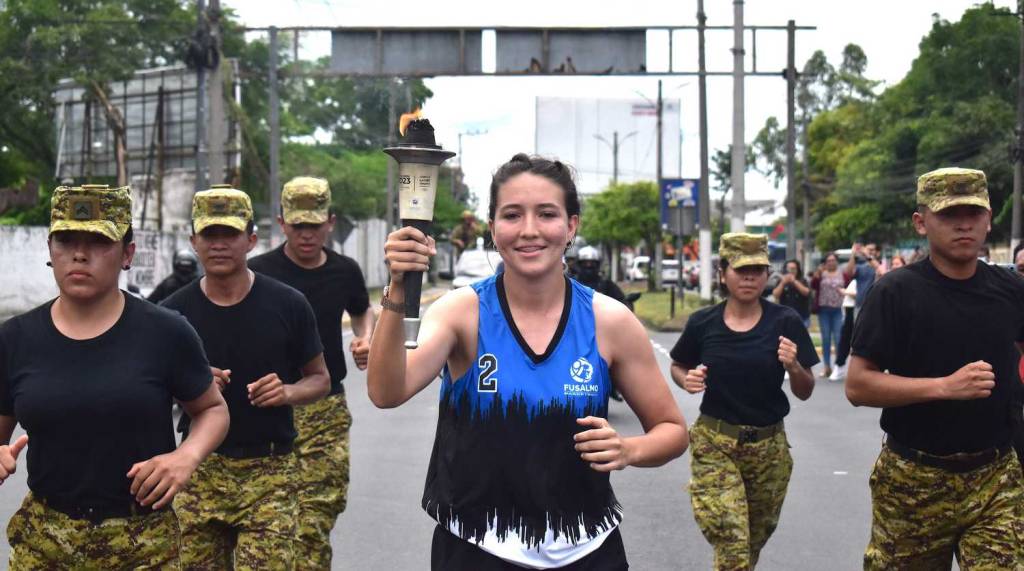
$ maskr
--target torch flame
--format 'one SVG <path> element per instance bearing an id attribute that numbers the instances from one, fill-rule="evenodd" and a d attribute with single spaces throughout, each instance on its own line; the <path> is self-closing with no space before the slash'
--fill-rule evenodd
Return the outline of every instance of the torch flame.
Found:
<path id="1" fill-rule="evenodd" d="M 399 131 L 401 136 L 404 136 L 409 123 L 422 117 L 421 109 L 417 107 L 417 109 L 410 113 L 406 113 L 401 115 L 399 122 Z"/>

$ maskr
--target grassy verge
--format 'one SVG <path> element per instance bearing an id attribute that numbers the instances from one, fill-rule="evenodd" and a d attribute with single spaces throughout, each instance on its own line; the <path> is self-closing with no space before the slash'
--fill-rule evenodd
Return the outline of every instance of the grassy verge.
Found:
<path id="1" fill-rule="evenodd" d="M 648 292 L 643 284 L 624 288 L 628 292 L 641 292 L 642 296 L 635 304 L 635 312 L 639 319 L 649 328 L 661 331 L 681 331 L 690 314 L 703 306 L 697 293 L 688 291 L 682 297 L 676 296 L 675 301 L 675 314 L 673 318 L 670 303 L 671 294 L 668 289 L 652 293 Z"/>

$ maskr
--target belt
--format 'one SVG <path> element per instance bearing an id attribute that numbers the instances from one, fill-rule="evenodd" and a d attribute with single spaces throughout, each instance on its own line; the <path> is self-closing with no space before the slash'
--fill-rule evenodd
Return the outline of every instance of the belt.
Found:
<path id="1" fill-rule="evenodd" d="M 736 439 L 739 444 L 749 444 L 758 442 L 772 437 L 784 431 L 784 424 L 782 420 L 775 424 L 763 427 L 759 427 L 740 425 L 734 425 L 718 419 L 701 414 L 697 419 L 696 423 L 704 426 L 716 432 Z"/>
<path id="2" fill-rule="evenodd" d="M 146 516 L 161 512 L 168 509 L 169 505 L 156 510 L 149 507 L 142 506 L 133 500 L 128 501 L 122 504 L 103 506 L 85 506 L 66 501 L 47 498 L 33 494 L 33 498 L 49 508 L 57 511 L 75 520 L 87 520 L 94 524 L 98 524 L 104 520 L 114 518 L 125 518 L 139 516 Z"/>
<path id="3" fill-rule="evenodd" d="M 273 456 L 283 456 L 289 454 L 293 451 L 293 442 L 266 442 L 268 443 L 231 445 L 218 448 L 215 452 L 223 456 L 236 459 L 246 459 Z"/>
<path id="4" fill-rule="evenodd" d="M 1001 458 L 1012 449 L 1011 443 L 1007 443 L 975 453 L 961 453 L 949 456 L 939 456 L 926 453 L 909 447 L 898 442 L 890 437 L 886 437 L 885 446 L 895 454 L 909 461 L 922 465 L 937 468 L 951 472 L 958 473 L 969 472 L 989 464 Z"/>

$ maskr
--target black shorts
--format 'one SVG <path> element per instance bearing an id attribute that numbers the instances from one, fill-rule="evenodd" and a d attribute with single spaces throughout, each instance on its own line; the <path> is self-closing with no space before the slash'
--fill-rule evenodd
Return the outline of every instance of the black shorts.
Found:
<path id="1" fill-rule="evenodd" d="M 438 525 L 433 535 L 431 561 L 431 571 L 521 571 L 523 567 L 512 564 L 481 549 L 474 543 L 461 539 Z M 623 571 L 629 569 L 620 532 L 617 527 L 605 540 L 599 548 L 585 557 L 559 569 L 566 571 Z"/>

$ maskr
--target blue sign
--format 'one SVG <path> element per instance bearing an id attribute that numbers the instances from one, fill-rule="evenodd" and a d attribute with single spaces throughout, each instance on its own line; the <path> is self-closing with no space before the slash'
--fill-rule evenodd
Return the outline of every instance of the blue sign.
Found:
<path id="1" fill-rule="evenodd" d="M 699 223 L 699 189 L 700 183 L 699 179 L 688 179 L 676 178 L 674 179 L 663 179 L 660 191 L 660 218 L 663 227 L 667 227 L 669 223 L 668 219 L 670 208 L 678 206 L 694 206 L 694 224 Z"/>

